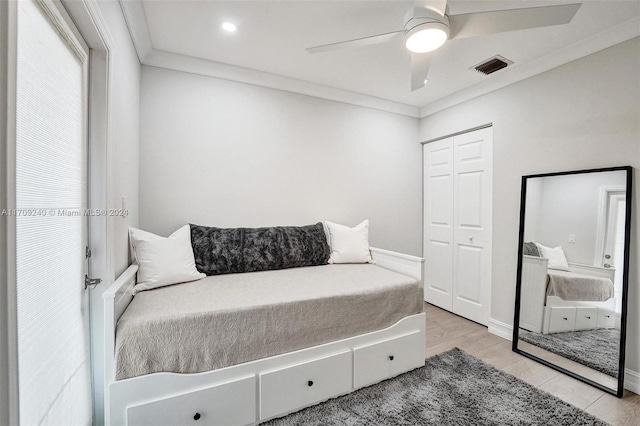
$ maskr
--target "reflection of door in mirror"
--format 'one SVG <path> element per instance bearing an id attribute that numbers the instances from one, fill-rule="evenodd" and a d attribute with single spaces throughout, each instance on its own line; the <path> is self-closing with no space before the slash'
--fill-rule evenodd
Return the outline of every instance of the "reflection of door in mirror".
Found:
<path id="1" fill-rule="evenodd" d="M 626 202 L 630 189 L 630 168 L 605 169 L 527 176 L 523 178 L 523 202 L 521 207 L 520 252 L 516 314 L 517 326 L 514 331 L 514 350 L 536 360 L 551 364 L 580 379 L 610 392 L 621 395 L 623 378 L 620 348 L 624 338 L 622 307 L 624 289 L 628 275 L 624 265 L 628 260 L 628 248 L 625 243 L 628 232 L 629 207 Z"/>
<path id="2" fill-rule="evenodd" d="M 599 225 L 598 233 L 604 235 L 602 246 L 599 251 L 599 259 L 601 266 L 621 271 L 623 267 L 624 255 L 624 250 L 625 200 L 625 194 L 623 190 L 619 188 L 604 189 L 605 195 L 602 199 L 604 203 L 601 209 L 606 212 L 606 216 Z M 614 282 L 616 298 L 616 313 L 621 313 L 622 279 L 622 274 L 616 274 Z"/>

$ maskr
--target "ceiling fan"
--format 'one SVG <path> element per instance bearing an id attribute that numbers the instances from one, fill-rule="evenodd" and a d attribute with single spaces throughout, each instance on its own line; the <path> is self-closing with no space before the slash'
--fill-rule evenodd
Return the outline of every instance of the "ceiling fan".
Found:
<path id="1" fill-rule="evenodd" d="M 307 48 L 307 52 L 314 54 L 339 49 L 385 43 L 404 33 L 405 46 L 411 53 L 412 72 L 411 91 L 423 88 L 426 82 L 430 63 L 435 50 L 442 46 L 445 41 L 511 31 L 567 24 L 572 20 L 580 7 L 580 3 L 573 4 L 504 10 L 453 15 L 448 14 L 447 0 L 416 0 L 416 6 L 406 13 L 404 29 L 388 33 Z"/>

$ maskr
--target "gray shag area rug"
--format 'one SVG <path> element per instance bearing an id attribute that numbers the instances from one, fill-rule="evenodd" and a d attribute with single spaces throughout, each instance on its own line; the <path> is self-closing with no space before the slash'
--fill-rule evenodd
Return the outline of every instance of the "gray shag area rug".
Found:
<path id="1" fill-rule="evenodd" d="M 272 426 L 306 425 L 315 426 L 424 425 L 452 426 L 477 425 L 541 425 L 548 426 L 607 425 L 595 417 L 544 392 L 467 354 L 457 347 L 447 352 L 427 359 L 425 366 L 377 384 L 299 411 L 282 418 L 274 419 L 262 424 Z"/>
<path id="2" fill-rule="evenodd" d="M 620 340 L 620 331 L 616 329 L 602 329 L 546 334 L 534 333 L 527 330 L 519 329 L 519 338 L 524 341 L 594 369 L 615 378 L 618 377 L 619 350 Z"/>

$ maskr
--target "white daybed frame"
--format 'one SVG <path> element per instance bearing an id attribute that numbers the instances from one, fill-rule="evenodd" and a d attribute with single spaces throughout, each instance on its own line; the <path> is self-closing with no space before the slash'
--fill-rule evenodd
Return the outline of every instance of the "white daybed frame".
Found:
<path id="1" fill-rule="evenodd" d="M 426 332 L 424 313 L 405 317 L 389 328 L 301 350 L 207 372 L 193 374 L 157 373 L 116 381 L 114 370 L 115 336 L 116 323 L 132 299 L 131 291 L 135 282 L 137 266 L 132 265 L 104 292 L 105 360 L 105 425 L 172 425 L 193 423 L 197 425 L 251 425 L 276 417 L 385 379 L 424 365 Z M 422 283 L 422 264 L 425 259 L 380 249 L 370 248 L 377 265 L 416 278 Z"/>
<path id="2" fill-rule="evenodd" d="M 521 306 L 519 326 L 527 330 L 544 334 L 562 331 L 602 328 L 615 327 L 615 311 L 616 299 L 612 298 L 606 301 L 565 301 L 557 296 L 546 296 L 548 259 L 534 256 L 523 255 L 521 282 Z M 567 262 L 572 272 L 609 279 L 614 283 L 615 269 Z"/>

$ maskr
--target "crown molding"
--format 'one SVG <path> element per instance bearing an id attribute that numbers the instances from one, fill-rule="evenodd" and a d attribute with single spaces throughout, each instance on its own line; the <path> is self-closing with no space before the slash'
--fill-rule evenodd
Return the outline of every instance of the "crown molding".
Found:
<path id="1" fill-rule="evenodd" d="M 148 55 L 153 51 L 153 47 L 145 12 L 143 1 L 128 1 L 120 0 L 119 3 L 123 13 L 127 27 L 135 48 L 139 61 L 143 63 Z"/>
<path id="2" fill-rule="evenodd" d="M 353 105 L 375 109 L 407 116 L 414 118 L 419 118 L 419 108 L 384 99 L 332 87 L 256 70 L 185 55 L 154 49 L 145 59 L 142 64 L 146 65 L 191 73 L 231 81 L 238 82 L 280 90 Z"/>
<path id="3" fill-rule="evenodd" d="M 640 36 L 640 18 L 634 18 L 616 26 L 603 31 L 529 62 L 509 67 L 501 71 L 500 78 L 487 80 L 441 98 L 420 108 L 420 119 L 443 110 L 497 90 L 584 57 L 631 39 Z"/>

